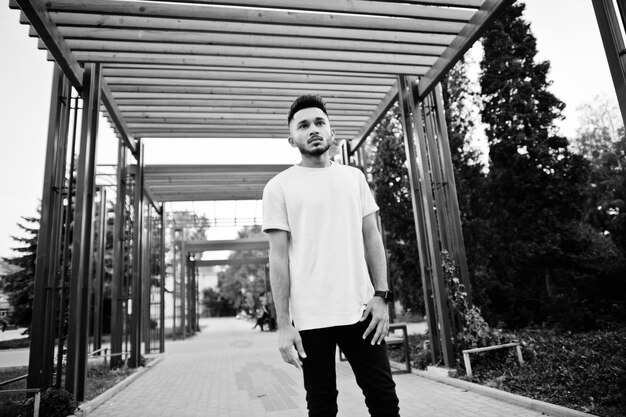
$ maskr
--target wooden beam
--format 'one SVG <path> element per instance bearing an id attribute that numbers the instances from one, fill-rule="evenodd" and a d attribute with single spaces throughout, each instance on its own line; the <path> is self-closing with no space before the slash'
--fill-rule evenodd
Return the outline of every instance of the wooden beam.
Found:
<path id="1" fill-rule="evenodd" d="M 350 144 L 349 150 L 350 155 L 358 149 L 376 127 L 376 126 L 387 113 L 392 106 L 394 102 L 396 102 L 398 98 L 398 88 L 396 83 L 380 103 L 368 121 L 355 137 L 349 142 Z"/>
<path id="2" fill-rule="evenodd" d="M 124 93 L 144 93 L 198 95 L 257 95 L 282 96 L 290 98 L 294 98 L 302 94 L 309 93 L 316 90 L 314 87 L 310 88 L 286 88 L 242 87 L 215 87 L 193 86 L 173 86 L 113 85 L 109 87 L 114 97 L 120 97 Z M 327 89 L 319 92 L 322 97 L 328 98 L 367 99 L 380 100 L 384 98 L 387 90 L 379 91 L 343 91 Z"/>
<path id="3" fill-rule="evenodd" d="M 346 39 L 338 43 L 336 39 L 316 37 L 269 35 L 230 33 L 211 33 L 208 37 L 206 33 L 192 32 L 184 32 L 165 30 L 146 30 L 102 28 L 70 27 L 61 26 L 58 31 L 69 41 L 89 40 L 103 42 L 122 41 L 126 42 L 155 43 L 173 45 L 222 45 L 247 46 L 263 48 L 270 47 L 292 49 L 312 48 L 317 50 L 389 53 L 438 56 L 445 50 L 446 44 L 434 45 L 427 43 L 405 43 L 355 40 Z"/>
<path id="4" fill-rule="evenodd" d="M 134 140 L 129 133 L 128 127 L 125 122 L 121 112 L 117 105 L 105 80 L 103 80 L 101 85 L 102 91 L 101 99 L 104 106 L 120 137 L 124 143 L 135 156 L 136 154 L 136 146 Z"/>
<path id="5" fill-rule="evenodd" d="M 194 261 L 196 267 L 211 267 L 215 266 L 238 265 L 263 264 L 267 264 L 269 261 L 268 257 L 258 257 L 254 258 L 243 258 L 237 259 L 237 258 L 217 260 L 198 260 Z"/>
<path id="6" fill-rule="evenodd" d="M 230 250 L 236 251 L 241 250 L 265 250 L 269 249 L 269 240 L 265 237 L 261 238 L 247 238 L 232 240 L 188 240 L 183 242 L 188 253 L 195 253 L 211 251 Z"/>
<path id="7" fill-rule="evenodd" d="M 167 54 L 184 55 L 196 57 L 224 57 L 261 58 L 326 61 L 405 65 L 414 66 L 429 66 L 436 62 L 438 55 L 428 55 L 387 53 L 383 50 L 374 52 L 354 52 L 347 50 L 332 50 L 314 49 L 315 44 L 304 45 L 300 48 L 289 48 L 250 46 L 224 45 L 178 44 L 143 42 L 80 40 L 69 39 L 65 41 L 73 51 L 95 53 L 102 52 L 152 54 Z"/>
<path id="8" fill-rule="evenodd" d="M 264 95 L 245 95 L 243 94 L 239 96 L 231 94 L 197 94 L 175 93 L 146 93 L 118 92 L 113 94 L 118 104 L 137 103 L 141 101 L 144 103 L 161 102 L 170 102 L 172 99 L 177 100 L 183 100 L 188 103 L 218 104 L 222 102 L 239 98 L 243 100 L 250 100 L 257 101 L 275 99 L 277 103 L 282 103 L 287 105 L 286 110 L 300 92 L 296 92 L 296 95 L 289 96 L 289 95 L 274 96 Z M 332 102 L 346 106 L 356 104 L 377 106 L 383 97 L 365 98 L 346 98 L 324 97 L 324 100 L 328 103 Z"/>
<path id="9" fill-rule="evenodd" d="M 447 73 L 483 33 L 490 23 L 495 19 L 497 15 L 503 8 L 511 5 L 516 0 L 485 0 L 481 7 L 470 21 L 465 26 L 456 38 L 423 77 L 419 81 L 417 87 L 417 98 L 422 101 L 435 86 Z"/>
<path id="10" fill-rule="evenodd" d="M 120 14 L 124 16 L 134 16 L 157 17 L 175 19 L 191 19 L 211 21 L 223 21 L 253 23 L 267 23 L 293 25 L 300 27 L 306 26 L 325 27 L 337 27 L 402 31 L 415 31 L 457 34 L 463 27 L 466 21 L 454 20 L 444 20 L 440 17 L 434 18 L 416 18 L 375 16 L 354 14 L 309 13 L 290 10 L 264 9 L 257 9 L 223 6 L 179 4 L 175 4 L 134 1 L 96 0 L 46 0 L 45 7 L 50 11 L 61 11 L 77 13 L 102 14 Z M 440 12 L 433 7 L 431 13 Z"/>
<path id="11" fill-rule="evenodd" d="M 351 76 L 332 74 L 315 74 L 299 72 L 288 73 L 276 72 L 244 71 L 238 71 L 234 68 L 203 70 L 190 70 L 167 68 L 120 68 L 109 66 L 103 69 L 103 76 L 110 80 L 114 78 L 135 79 L 182 80 L 190 82 L 194 81 L 213 80 L 245 81 L 262 83 L 266 82 L 283 83 L 304 83 L 354 85 L 385 85 L 392 86 L 395 82 L 395 77 L 389 76 L 385 78 L 355 75 Z"/>
<path id="12" fill-rule="evenodd" d="M 467 21 L 471 18 L 472 10 L 466 9 L 454 9 L 448 10 L 444 8 L 420 5 L 399 1 L 374 1 L 352 0 L 318 0 L 314 2 L 301 2 L 289 0 L 194 0 L 190 1 L 184 0 L 174 0 L 178 2 L 193 3 L 205 5 L 224 5 L 265 9 L 285 9 L 303 11 L 382 16 L 393 17 Z M 452 3 L 458 7 L 457 3 L 466 4 L 467 1 L 461 0 Z M 449 2 L 443 1 L 443 5 L 450 5 Z"/>
<path id="13" fill-rule="evenodd" d="M 44 2 L 40 0 L 14 0 L 33 27 L 55 61 L 75 89 L 80 92 L 82 91 L 82 83 L 84 70 L 72 54 L 71 50 L 66 43 L 64 38 L 59 33 L 55 25 L 46 11 Z"/>
<path id="14" fill-rule="evenodd" d="M 256 67 L 265 68 L 306 70 L 311 67 L 318 69 L 332 71 L 342 71 L 348 73 L 402 74 L 423 75 L 430 69 L 430 65 L 414 65 L 360 62 L 342 61 L 328 61 L 321 57 L 309 60 L 303 59 L 256 57 L 226 56 L 212 57 L 207 56 L 201 57 L 183 54 L 161 54 L 153 53 L 149 54 L 132 52 L 106 52 L 76 51 L 75 55 L 79 62 L 98 62 L 107 63 L 111 62 L 124 63 L 147 64 L 184 65 L 238 66 L 242 68 Z"/>
<path id="15" fill-rule="evenodd" d="M 376 85 L 346 84 L 327 84 L 320 82 L 316 83 L 298 82 L 279 82 L 259 81 L 221 80 L 198 80 L 182 79 L 176 80 L 165 78 L 137 78 L 115 77 L 107 77 L 108 84 L 112 89 L 116 89 L 122 86 L 154 86 L 177 87 L 215 87 L 248 88 L 279 89 L 301 89 L 313 91 L 335 91 L 368 92 L 387 93 L 393 84 L 386 85 L 374 84 Z"/>
<path id="16" fill-rule="evenodd" d="M 147 123 L 151 122 L 160 123 L 217 123 L 249 125 L 278 125 L 286 126 L 284 114 L 274 114 L 270 115 L 258 114 L 235 113 L 229 114 L 221 112 L 217 112 L 211 113 L 207 112 L 186 114 L 187 113 L 177 113 L 173 114 L 168 112 L 160 113 L 133 113 L 126 113 L 127 123 Z M 331 115 L 331 121 L 333 125 L 336 123 L 345 126 L 350 125 L 361 126 L 369 120 L 368 116 L 364 114 L 359 116 L 353 116 Z"/>

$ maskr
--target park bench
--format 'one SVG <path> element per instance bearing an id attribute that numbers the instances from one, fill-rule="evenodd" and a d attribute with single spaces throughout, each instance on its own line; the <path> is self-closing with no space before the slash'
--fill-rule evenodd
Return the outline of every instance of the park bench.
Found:
<path id="1" fill-rule="evenodd" d="M 391 323 L 389 326 L 389 330 L 388 334 L 385 338 L 385 344 L 388 346 L 403 345 L 404 354 L 405 362 L 405 369 L 403 370 L 392 371 L 392 373 L 411 373 L 410 354 L 410 350 L 408 338 L 407 325 L 406 323 Z M 340 361 L 345 361 L 347 360 L 339 348 L 339 355 Z M 397 336 L 395 333 L 396 330 L 402 330 L 402 336 Z"/>
<path id="2" fill-rule="evenodd" d="M 524 361 L 522 355 L 520 343 L 516 342 L 477 348 L 462 350 L 463 358 L 467 376 L 470 377 L 473 375 L 471 367 L 470 356 L 471 353 L 475 353 L 488 351 L 507 348 L 515 347 L 516 349 L 517 357 L 520 365 L 523 365 Z"/>

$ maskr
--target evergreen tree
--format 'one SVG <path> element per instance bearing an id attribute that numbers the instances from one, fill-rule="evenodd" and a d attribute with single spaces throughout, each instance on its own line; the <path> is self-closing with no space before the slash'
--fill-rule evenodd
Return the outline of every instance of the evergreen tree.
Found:
<path id="1" fill-rule="evenodd" d="M 567 139 L 558 135 L 554 126 L 555 120 L 562 118 L 563 103 L 548 90 L 549 61 L 536 62 L 536 40 L 522 15 L 525 5 L 518 3 L 507 8 L 483 37 L 484 57 L 481 63 L 481 84 L 484 107 L 482 115 L 490 148 L 490 161 L 488 179 L 488 202 L 483 218 L 491 224 L 490 266 L 496 278 L 486 283 L 486 291 L 491 304 L 486 313 L 492 312 L 491 320 L 503 320 L 511 326 L 525 325 L 530 322 L 541 322 L 552 316 L 558 315 L 564 305 L 580 299 L 578 280 L 583 278 L 572 262 L 592 253 L 589 249 L 595 236 L 582 229 L 584 190 L 588 169 L 584 159 L 569 152 Z M 579 244 L 584 235 L 585 244 Z"/>
<path id="2" fill-rule="evenodd" d="M 376 156 L 370 165 L 372 183 L 384 230 L 386 247 L 388 257 L 389 275 L 396 297 L 405 309 L 424 314 L 424 305 L 415 227 L 413 215 L 410 186 L 406 161 L 403 135 L 398 106 L 394 105 L 376 128 L 367 154 Z"/>
<path id="3" fill-rule="evenodd" d="M 12 309 L 9 319 L 12 323 L 20 327 L 30 327 L 32 316 L 32 308 L 34 292 L 35 265 L 37 250 L 37 243 L 39 228 L 39 218 L 35 217 L 22 217 L 24 223 L 18 223 L 18 227 L 27 234 L 25 237 L 20 237 L 12 236 L 13 240 L 21 245 L 12 249 L 20 255 L 10 258 L 2 258 L 6 263 L 18 268 L 17 270 L 2 277 L 3 291 L 7 296 Z"/>

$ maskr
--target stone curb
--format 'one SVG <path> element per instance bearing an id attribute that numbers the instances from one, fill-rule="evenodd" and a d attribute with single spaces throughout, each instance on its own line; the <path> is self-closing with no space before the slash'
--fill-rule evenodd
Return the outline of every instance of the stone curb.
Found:
<path id="1" fill-rule="evenodd" d="M 164 357 L 163 355 L 156 356 L 144 367 L 143 367 L 131 375 L 127 377 L 115 385 L 91 400 L 80 404 L 76 413 L 67 417 L 84 417 L 93 411 L 98 407 L 107 401 L 131 383 L 154 367 L 157 364 L 162 361 Z"/>
<path id="2" fill-rule="evenodd" d="M 490 397 L 511 404 L 522 407 L 554 417 L 597 417 L 595 415 L 571 409 L 561 406 L 530 398 L 485 386 L 456 378 L 437 375 L 431 372 L 412 369 L 410 373 L 431 380 Z M 390 361 L 394 368 L 405 369 L 405 365 L 401 363 Z"/>

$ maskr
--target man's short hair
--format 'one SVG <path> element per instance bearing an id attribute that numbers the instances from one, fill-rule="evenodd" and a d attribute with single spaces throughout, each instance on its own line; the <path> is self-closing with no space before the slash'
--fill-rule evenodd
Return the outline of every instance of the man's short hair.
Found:
<path id="1" fill-rule="evenodd" d="M 328 114 L 326 108 L 326 104 L 323 99 L 319 95 L 313 94 L 306 94 L 299 97 L 292 103 L 288 117 L 288 124 L 289 126 L 295 114 L 299 111 L 303 109 L 315 107 L 323 111 L 328 118 Z"/>

